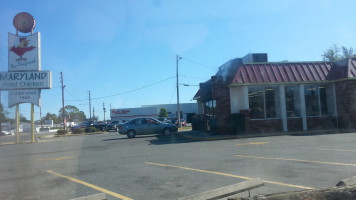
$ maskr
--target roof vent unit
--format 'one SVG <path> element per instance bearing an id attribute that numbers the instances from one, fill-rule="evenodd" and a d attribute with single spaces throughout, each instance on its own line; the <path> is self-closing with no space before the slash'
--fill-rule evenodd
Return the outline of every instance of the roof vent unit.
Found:
<path id="1" fill-rule="evenodd" d="M 268 62 L 268 57 L 267 53 L 251 53 L 246 55 L 242 58 L 243 64 L 252 63 Z"/>

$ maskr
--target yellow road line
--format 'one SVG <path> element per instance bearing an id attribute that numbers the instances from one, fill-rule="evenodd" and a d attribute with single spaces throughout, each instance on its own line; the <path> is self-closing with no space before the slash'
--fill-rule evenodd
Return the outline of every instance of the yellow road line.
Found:
<path id="1" fill-rule="evenodd" d="M 58 157 L 56 158 L 51 158 L 37 159 L 39 161 L 45 161 L 56 160 L 60 160 L 71 159 L 74 157 Z"/>
<path id="2" fill-rule="evenodd" d="M 258 145 L 267 144 L 270 142 L 252 142 L 248 143 L 236 144 L 238 146 L 253 145 Z"/>
<path id="3" fill-rule="evenodd" d="M 144 163 L 147 164 L 154 165 L 158 166 L 175 168 L 199 172 L 212 174 L 225 176 L 242 179 L 247 180 L 254 179 L 250 177 L 236 175 L 232 174 L 225 173 L 212 171 L 199 169 L 185 167 L 179 166 L 169 165 L 157 163 L 147 162 Z M 263 180 L 264 182 L 272 184 L 284 186 L 296 188 L 305 189 L 315 189 L 315 188 L 303 186 L 297 185 L 288 184 L 279 182 L 271 181 L 267 180 Z"/>
<path id="4" fill-rule="evenodd" d="M 54 175 L 60 177 L 67 179 L 73 182 L 81 184 L 91 188 L 102 192 L 120 199 L 125 200 L 134 200 L 132 199 L 127 197 L 111 191 L 100 187 L 83 181 L 78 179 L 67 176 L 54 172 L 51 170 L 47 170 L 46 172 Z"/>
<path id="5" fill-rule="evenodd" d="M 336 165 L 347 166 L 351 166 L 356 167 L 356 164 L 343 163 L 331 162 L 318 161 L 306 160 L 295 159 L 281 158 L 272 158 L 266 157 L 250 156 L 240 155 L 236 155 L 237 157 L 246 158 L 262 159 L 271 160 L 276 160 L 293 161 L 299 162 L 314 163 L 323 164 Z"/>
<path id="6" fill-rule="evenodd" d="M 356 152 L 356 150 L 352 150 L 338 149 L 328 149 L 318 148 L 318 150 L 331 151 L 338 151 L 351 152 Z"/>
<path id="7" fill-rule="evenodd" d="M 0 144 L 1 145 L 6 145 L 11 144 L 15 144 L 15 142 L 3 142 L 1 143 Z"/>

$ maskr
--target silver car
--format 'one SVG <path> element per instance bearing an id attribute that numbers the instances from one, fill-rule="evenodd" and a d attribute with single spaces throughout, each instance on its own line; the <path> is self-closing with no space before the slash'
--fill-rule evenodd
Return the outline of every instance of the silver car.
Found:
<path id="1" fill-rule="evenodd" d="M 147 117 L 148 118 L 136 118 L 132 119 L 124 124 L 120 125 L 119 128 L 119 133 L 125 135 L 129 138 L 133 138 L 137 135 L 144 134 L 152 134 L 156 133 L 160 134 L 167 135 L 171 134 L 172 132 L 176 132 L 179 130 L 178 129 L 175 125 L 161 122 L 155 118 L 151 118 Z"/>

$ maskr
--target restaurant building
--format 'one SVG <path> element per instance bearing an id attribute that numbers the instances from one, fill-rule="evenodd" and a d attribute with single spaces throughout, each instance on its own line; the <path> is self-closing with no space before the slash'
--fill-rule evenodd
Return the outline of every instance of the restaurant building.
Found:
<path id="1" fill-rule="evenodd" d="M 219 68 L 217 74 L 208 81 L 199 85 L 200 89 L 194 97 L 200 106 L 200 113 L 206 115 L 208 110 L 214 110 L 214 116 L 218 125 L 218 133 L 223 134 L 230 133 L 235 134 L 242 133 L 263 133 L 331 129 L 339 129 L 356 128 L 356 59 L 348 59 L 335 62 L 318 61 L 314 62 L 268 62 L 267 54 L 249 54 L 244 57 L 231 60 Z M 238 122 L 232 120 L 232 115 L 237 115 L 241 118 Z M 234 123 L 239 123 L 240 129 L 230 129 Z"/>

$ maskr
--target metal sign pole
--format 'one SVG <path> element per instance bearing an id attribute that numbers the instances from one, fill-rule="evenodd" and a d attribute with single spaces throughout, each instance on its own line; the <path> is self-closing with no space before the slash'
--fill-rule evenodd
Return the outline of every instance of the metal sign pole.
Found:
<path id="1" fill-rule="evenodd" d="M 20 142 L 20 135 L 19 131 L 20 121 L 19 106 L 19 104 L 16 104 L 16 144 L 19 144 Z"/>
<path id="2" fill-rule="evenodd" d="M 35 135 L 34 120 L 34 105 L 35 104 L 31 103 L 31 143 L 34 143 L 35 141 Z"/>

